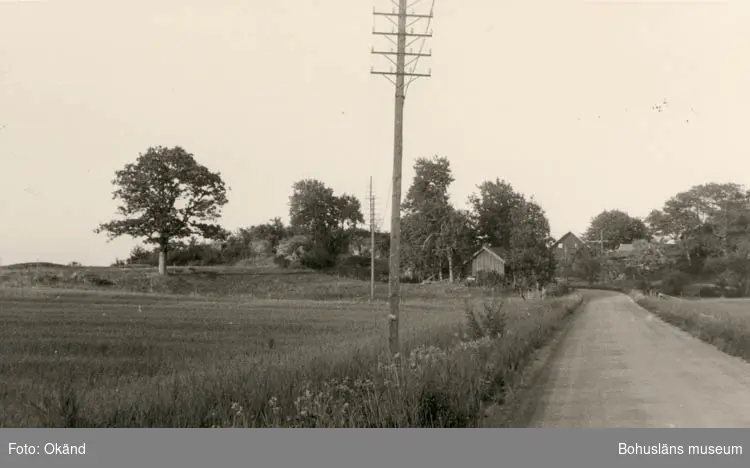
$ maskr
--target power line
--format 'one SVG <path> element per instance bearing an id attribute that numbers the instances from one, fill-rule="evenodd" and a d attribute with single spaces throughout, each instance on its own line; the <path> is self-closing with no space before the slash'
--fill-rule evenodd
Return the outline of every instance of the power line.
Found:
<path id="1" fill-rule="evenodd" d="M 411 72 L 415 71 L 419 62 L 419 59 L 423 56 L 422 54 L 424 47 L 426 43 L 426 38 L 423 38 L 420 47 L 418 54 L 415 59 L 413 67 L 411 68 Z M 425 29 L 425 34 L 428 32 L 433 18 L 434 8 L 436 0 L 432 0 L 431 7 L 430 5 L 429 15 Z M 408 91 L 410 84 L 418 78 L 416 77 L 406 84 L 406 90 Z M 428 56 L 432 55 L 431 49 Z"/>
<path id="2" fill-rule="evenodd" d="M 386 203 L 384 211 L 384 213 L 387 213 L 389 200 L 390 200 L 392 188 L 392 184 L 393 183 L 389 184 L 388 192 L 388 196 L 386 198 Z M 385 216 L 380 220 L 379 231 L 382 231 L 385 221 Z"/>

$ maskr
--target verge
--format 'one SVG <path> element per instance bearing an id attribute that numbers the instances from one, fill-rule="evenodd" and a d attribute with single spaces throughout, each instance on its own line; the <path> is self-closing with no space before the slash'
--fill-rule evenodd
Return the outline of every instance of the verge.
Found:
<path id="1" fill-rule="evenodd" d="M 545 382 L 550 378 L 550 368 L 549 364 L 554 357 L 580 313 L 588 304 L 590 299 L 589 295 L 584 293 L 581 302 L 565 320 L 564 324 L 558 329 L 554 337 L 531 355 L 526 364 L 519 369 L 511 384 L 504 388 L 499 395 L 491 401 L 487 401 L 482 405 L 480 414 L 481 418 L 480 427 L 489 428 L 517 428 L 526 427 L 534 414 L 540 393 L 544 387 Z"/>

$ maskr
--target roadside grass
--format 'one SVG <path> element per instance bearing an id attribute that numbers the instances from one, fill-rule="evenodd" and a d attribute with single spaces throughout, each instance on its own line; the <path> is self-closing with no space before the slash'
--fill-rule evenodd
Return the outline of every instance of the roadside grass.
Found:
<path id="1" fill-rule="evenodd" d="M 579 294 L 531 301 L 481 297 L 414 299 L 402 306 L 403 356 L 393 361 L 384 350 L 387 304 L 345 300 L 334 301 L 282 300 L 229 297 L 185 297 L 164 295 L 54 289 L 0 288 L 0 341 L 5 349 L 0 359 L 0 427 L 469 427 L 478 425 L 481 403 L 507 390 L 530 357 L 558 331 L 583 300 Z"/>
<path id="2" fill-rule="evenodd" d="M 684 330 L 703 341 L 713 345 L 725 353 L 742 358 L 750 362 L 750 299 L 711 299 L 687 300 L 676 298 L 671 298 L 664 300 L 648 297 L 642 297 L 637 301 L 640 305 L 658 316 L 665 321 Z"/>

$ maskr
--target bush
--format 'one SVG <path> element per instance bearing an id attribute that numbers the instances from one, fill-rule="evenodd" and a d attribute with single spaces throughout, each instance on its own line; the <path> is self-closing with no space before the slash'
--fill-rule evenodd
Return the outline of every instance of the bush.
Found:
<path id="1" fill-rule="evenodd" d="M 366 281 L 370 279 L 371 273 L 371 261 L 370 257 L 364 256 L 347 256 L 339 259 L 331 272 L 340 276 Z M 376 281 L 381 281 L 387 277 L 389 269 L 388 260 L 382 259 L 375 259 L 375 275 Z"/>
<path id="2" fill-rule="evenodd" d="M 549 296 L 556 297 L 564 296 L 571 293 L 575 291 L 575 288 L 567 282 L 561 282 L 557 283 L 550 284 L 547 288 L 547 293 Z"/>
<path id="3" fill-rule="evenodd" d="M 337 259 L 335 255 L 331 253 L 331 251 L 322 245 L 314 245 L 300 257 L 300 264 L 306 267 L 317 270 L 323 270 L 331 268 L 336 264 Z"/>
<path id="4" fill-rule="evenodd" d="M 476 278 L 475 285 L 480 286 L 491 287 L 500 286 L 504 284 L 504 277 L 495 271 L 479 271 Z"/>
<path id="5" fill-rule="evenodd" d="M 291 262 L 290 260 L 282 255 L 275 255 L 273 259 L 274 264 L 282 268 L 287 268 L 290 266 Z"/>
<path id="6" fill-rule="evenodd" d="M 685 288 L 690 282 L 690 276 L 681 271 L 672 271 L 666 275 L 662 282 L 660 289 L 662 293 L 673 296 L 679 296 L 683 294 Z"/>
<path id="7" fill-rule="evenodd" d="M 470 301 L 467 301 L 465 310 L 466 326 L 465 332 L 470 340 L 476 340 L 482 338 L 499 338 L 505 335 L 507 327 L 507 309 L 503 300 L 496 297 L 491 303 L 484 302 L 484 311 L 480 313 L 475 313 Z"/>
<path id="8" fill-rule="evenodd" d="M 182 266 L 214 266 L 223 264 L 224 260 L 221 251 L 209 244 L 195 244 L 174 250 L 168 254 L 167 263 L 171 265 Z"/>

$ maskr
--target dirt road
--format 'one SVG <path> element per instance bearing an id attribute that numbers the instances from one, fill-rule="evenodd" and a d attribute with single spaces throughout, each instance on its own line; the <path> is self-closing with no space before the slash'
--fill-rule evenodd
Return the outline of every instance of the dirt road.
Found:
<path id="1" fill-rule="evenodd" d="M 526 425 L 530 427 L 680 427 L 725 428 L 750 427 L 750 363 L 727 355 L 656 318 L 649 312 L 639 307 L 627 296 L 608 292 L 595 292 L 588 305 L 574 320 L 531 391 L 534 404 Z"/>

